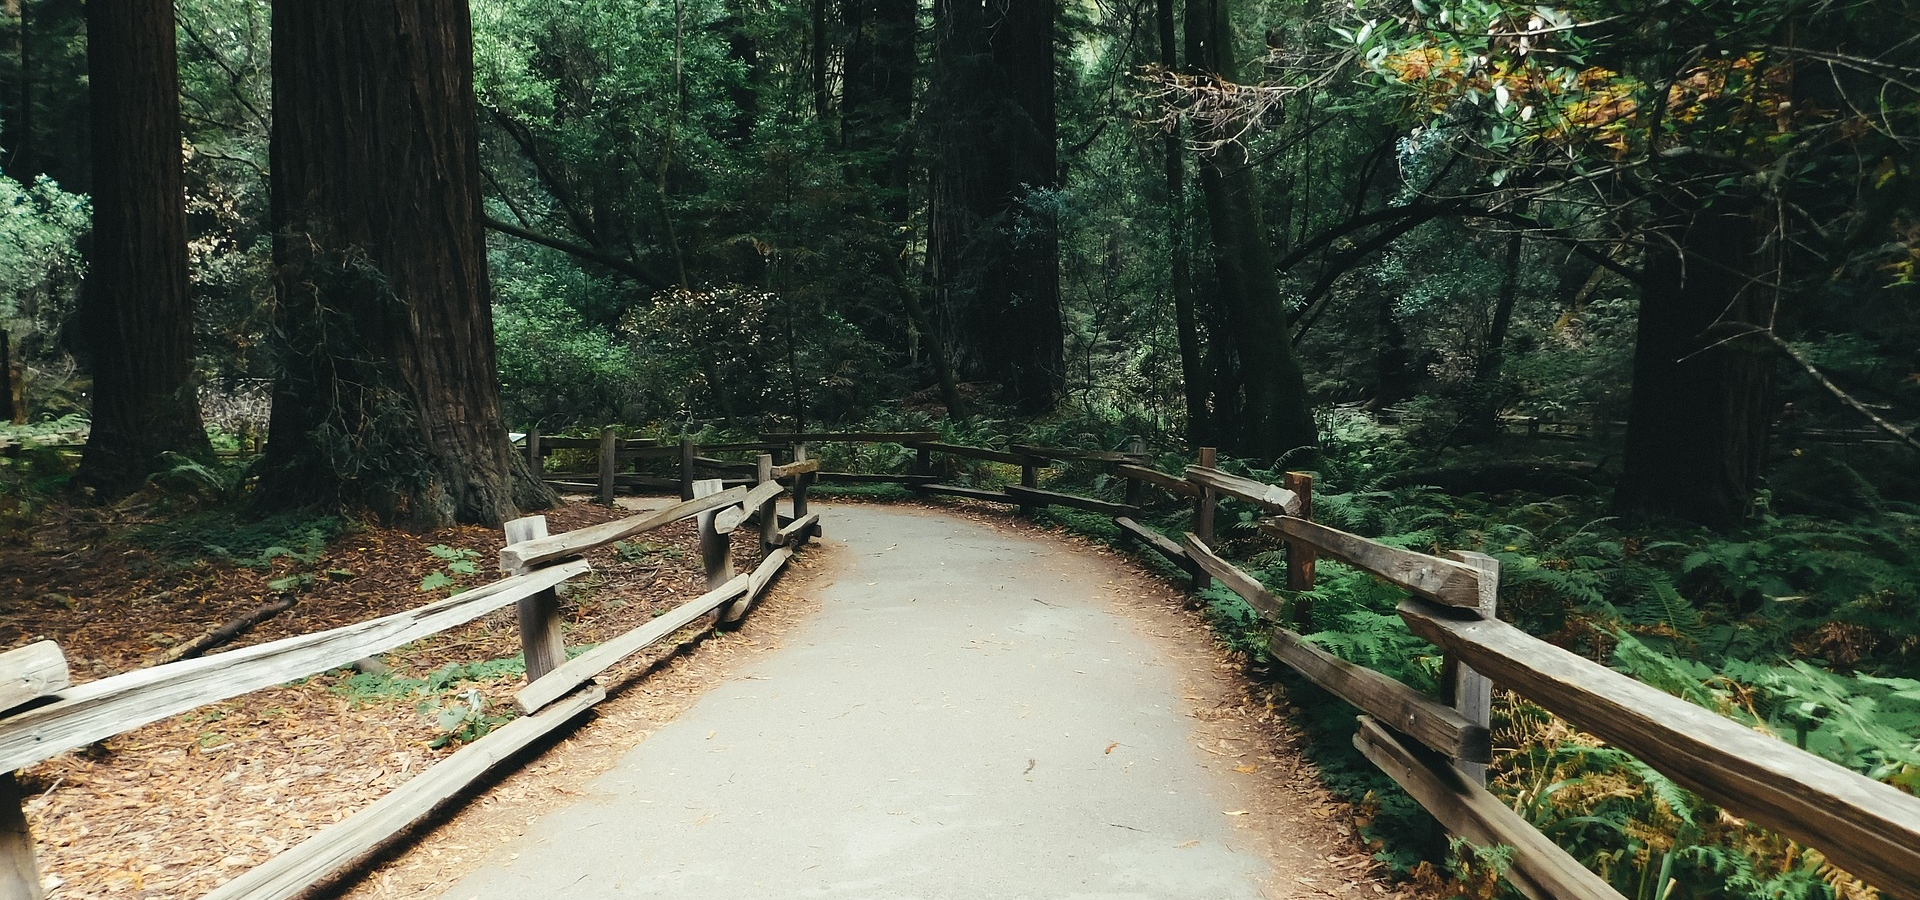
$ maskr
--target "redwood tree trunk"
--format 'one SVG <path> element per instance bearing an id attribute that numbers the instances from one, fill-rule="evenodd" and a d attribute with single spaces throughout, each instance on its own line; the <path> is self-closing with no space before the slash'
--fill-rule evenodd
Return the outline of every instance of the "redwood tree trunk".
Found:
<path id="1" fill-rule="evenodd" d="M 919 4 L 914 0 L 846 0 L 842 15 L 852 32 L 847 54 L 846 75 L 841 111 L 843 143 L 854 154 L 856 174 L 879 193 L 879 205 L 888 222 L 904 224 L 909 220 L 909 191 L 912 174 L 912 152 L 908 138 L 916 67 L 915 37 Z"/>
<path id="2" fill-rule="evenodd" d="M 1200 174 L 1213 236 L 1219 300 L 1224 307 L 1238 362 L 1242 397 L 1237 422 L 1222 422 L 1222 431 L 1232 431 L 1225 443 L 1236 455 L 1271 461 L 1295 449 L 1317 446 L 1317 433 L 1306 393 L 1303 374 L 1292 348 L 1288 316 L 1275 267 L 1274 250 L 1263 223 L 1255 174 L 1232 122 L 1198 135 L 1207 146 L 1200 155 Z M 1229 0 L 1187 0 L 1188 67 L 1230 83 L 1237 76 Z"/>
<path id="3" fill-rule="evenodd" d="M 1726 202 L 1711 209 L 1667 210 L 1667 233 L 1652 236 L 1647 245 L 1623 471 L 1615 496 L 1615 512 L 1632 518 L 1669 517 L 1706 525 L 1723 525 L 1742 516 L 1764 464 L 1771 413 L 1771 387 L 1776 356 L 1759 341 L 1728 340 L 1727 326 L 1767 321 L 1773 297 L 1761 280 L 1768 267 L 1762 254 L 1763 221 L 1752 206 Z"/>
<path id="4" fill-rule="evenodd" d="M 352 5 L 276 0 L 273 25 L 274 124 L 272 142 L 277 314 L 285 365 L 276 390 L 262 494 L 273 505 L 333 504 L 368 508 L 385 518 L 428 528 L 456 522 L 496 525 L 523 509 L 551 504 L 553 494 L 533 480 L 508 443 L 501 413 L 481 219 L 469 11 L 465 0 L 410 0 Z"/>
<path id="5" fill-rule="evenodd" d="M 1174 122 L 1163 139 L 1164 175 L 1167 194 L 1170 259 L 1170 282 L 1181 361 L 1183 396 L 1185 401 L 1187 441 L 1192 447 L 1212 445 L 1211 378 L 1203 357 L 1193 285 L 1186 194 L 1185 146 L 1178 123 Z M 1169 72 L 1179 68 L 1173 0 L 1156 0 L 1156 19 L 1161 63 Z"/>
<path id="6" fill-rule="evenodd" d="M 1049 0 L 937 0 L 935 7 L 935 157 L 932 174 L 929 234 L 929 274 L 933 289 L 936 336 L 963 377 L 1000 383 L 1006 400 L 1023 413 L 1040 413 L 1052 409 L 1064 387 L 1064 333 L 1061 320 L 1057 238 L 1048 192 L 1057 186 L 1054 93 L 1054 4 Z"/>
<path id="7" fill-rule="evenodd" d="M 93 0 L 87 6 L 93 142 L 93 253 L 84 296 L 84 318 L 94 377 L 91 432 L 77 480 L 108 498 L 135 491 L 161 465 L 160 454 L 169 450 L 203 457 L 210 453 L 193 383 L 194 354 L 193 309 L 189 295 L 174 18 L 172 0 Z"/>

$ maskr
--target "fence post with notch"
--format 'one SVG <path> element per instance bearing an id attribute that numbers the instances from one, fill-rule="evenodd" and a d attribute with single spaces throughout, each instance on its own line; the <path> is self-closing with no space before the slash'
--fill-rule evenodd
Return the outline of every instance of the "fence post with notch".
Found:
<path id="1" fill-rule="evenodd" d="M 598 486 L 597 500 L 604 505 L 610 505 L 614 503 L 617 460 L 620 441 L 613 426 L 604 426 L 600 436 Z"/>
<path id="2" fill-rule="evenodd" d="M 536 680 L 564 663 L 566 659 L 558 586 L 547 588 L 519 600 L 517 604 L 518 621 L 528 683 Z M 504 528 L 506 544 L 510 545 L 549 537 L 548 524 L 545 516 L 535 515 L 506 522 Z M 525 569 L 507 573 L 511 575 L 525 574 Z"/>
<path id="3" fill-rule="evenodd" d="M 1316 576 L 1317 550 L 1309 544 L 1299 541 L 1285 542 L 1286 565 L 1286 589 L 1292 592 L 1302 592 L 1314 590 Z M 1286 472 L 1281 485 L 1294 493 L 1298 501 L 1297 518 L 1313 521 L 1313 474 L 1304 472 Z M 1312 600 L 1295 597 L 1293 608 L 1293 617 L 1296 629 L 1302 633 L 1311 633 L 1314 629 Z"/>
<path id="4" fill-rule="evenodd" d="M 808 490 L 815 476 L 815 472 L 800 472 L 794 476 L 794 482 L 792 488 L 792 502 L 793 518 L 796 522 L 808 515 Z M 803 441 L 793 444 L 792 459 L 793 463 L 803 463 L 809 459 L 807 443 Z"/>
<path id="5" fill-rule="evenodd" d="M 721 518 L 729 508 L 699 512 L 697 519 L 700 551 L 708 589 L 717 589 L 732 579 L 735 574 L 731 551 L 731 522 L 722 522 Z M 692 490 L 696 498 L 709 496 L 721 492 L 724 486 L 723 480 L 715 478 L 693 482 Z"/>
<path id="6" fill-rule="evenodd" d="M 776 494 L 762 502 L 757 510 L 747 510 L 751 514 L 757 514 L 760 528 L 760 547 L 763 557 L 773 551 L 777 545 L 780 526 L 777 517 L 778 495 Z M 773 456 L 768 453 L 759 453 L 756 459 L 755 478 L 755 486 L 766 485 L 773 480 Z"/>
<path id="7" fill-rule="evenodd" d="M 1453 705 L 1468 721 L 1483 727 L 1490 727 L 1492 682 L 1454 655 L 1447 654 L 1444 681 L 1450 690 Z M 1499 562 L 1488 554 L 1472 551 L 1456 551 L 1449 555 L 1478 572 L 1478 604 L 1475 608 L 1482 619 L 1491 620 L 1496 618 L 1500 568 Z M 1484 785 L 1486 780 L 1486 764 L 1456 760 L 1455 767 L 1474 784 Z"/>

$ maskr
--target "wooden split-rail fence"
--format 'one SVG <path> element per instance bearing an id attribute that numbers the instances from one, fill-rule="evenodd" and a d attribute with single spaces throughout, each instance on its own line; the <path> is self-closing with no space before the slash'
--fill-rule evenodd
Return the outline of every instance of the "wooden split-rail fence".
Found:
<path id="1" fill-rule="evenodd" d="M 1217 580 L 1260 615 L 1274 658 L 1359 710 L 1358 748 L 1455 834 L 1478 843 L 1513 847 L 1508 880 L 1529 898 L 1620 898 L 1618 893 L 1485 789 L 1492 691 L 1495 683 L 1610 743 L 1730 812 L 1819 850 L 1827 860 L 1893 897 L 1920 897 L 1920 800 L 1523 632 L 1496 618 L 1500 566 L 1484 553 L 1458 552 L 1442 557 L 1389 546 L 1313 521 L 1311 476 L 1291 472 L 1276 486 L 1221 471 L 1210 448 L 1177 475 L 1152 468 L 1138 440 L 1125 453 L 1017 446 L 1005 450 L 948 444 L 929 432 L 767 433 L 759 443 L 704 445 L 624 441 L 610 428 L 597 439 L 527 439 L 530 460 L 560 448 L 596 451 L 594 480 L 554 476 L 560 487 L 595 491 L 609 500 L 621 488 L 679 488 L 683 501 L 664 510 L 548 537 L 540 517 L 510 523 L 500 563 L 510 577 L 419 609 L 338 629 L 68 687 L 58 649 L 43 643 L 0 656 L 0 773 L 219 700 L 337 667 L 518 603 L 530 683 L 515 698 L 525 715 L 454 754 L 366 809 L 216 890 L 214 900 L 288 898 L 360 859 L 506 759 L 602 699 L 592 676 L 706 615 L 725 622 L 741 617 L 820 521 L 807 507 L 807 488 L 817 483 L 898 483 L 921 493 L 1004 503 L 1026 510 L 1058 505 L 1108 515 L 1121 532 L 1186 570 L 1197 588 Z M 698 517 L 710 591 L 657 620 L 569 661 L 559 643 L 557 585 L 587 569 L 581 553 L 687 517 Z M 1408 592 L 1398 614 L 1446 655 L 1446 696 L 1433 697 L 1304 640 L 1312 612 L 1294 593 L 1310 589 L 1321 557 L 1341 560 Z M 1215 518 L 1222 501 L 1254 509 L 1260 530 L 1286 547 L 1286 592 L 1279 595 L 1216 551 Z M 16 784 L 0 776 L 0 898 L 36 897 L 39 887 Z M 917 451 L 911 473 L 823 472 L 807 445 L 830 442 L 899 444 Z M 1040 488 L 1041 472 L 1061 463 L 1098 465 L 1125 485 L 1122 501 L 1096 499 Z M 942 483 L 932 462 L 940 454 L 1019 467 L 1020 484 L 992 489 Z M 1176 540 L 1140 523 L 1149 490 L 1194 505 L 1194 528 Z M 724 535 L 755 520 L 767 555 L 753 573 L 735 574 Z M 650 456 L 678 456 L 679 478 L 620 473 L 621 463 Z M 774 503 L 790 489 L 794 516 L 777 516 Z M 718 459 L 725 452 L 756 452 L 754 462 Z M 776 466 L 769 450 L 788 449 L 790 462 Z"/>
<path id="2" fill-rule="evenodd" d="M 817 482 L 898 483 L 922 493 L 1005 503 L 1026 510 L 1056 505 L 1109 515 L 1124 537 L 1150 548 L 1190 574 L 1197 589 L 1215 581 L 1239 596 L 1261 616 L 1273 657 L 1359 710 L 1356 746 L 1454 834 L 1480 844 L 1513 847 L 1509 882 L 1529 898 L 1621 898 L 1615 890 L 1486 789 L 1492 692 L 1495 683 L 1617 747 L 1726 810 L 1818 850 L 1828 861 L 1892 897 L 1920 897 L 1920 799 L 1532 636 L 1497 618 L 1500 564 L 1486 554 L 1460 551 L 1443 557 L 1390 546 L 1313 521 L 1311 475 L 1291 472 L 1276 486 L 1221 471 L 1211 448 L 1177 475 L 1151 468 L 1139 439 L 1125 452 L 1069 450 L 1016 445 L 1004 450 L 941 443 L 933 432 L 762 434 L 767 444 L 803 448 L 810 442 L 892 443 L 918 451 L 912 472 L 899 474 L 808 472 Z M 1444 652 L 1446 696 L 1434 698 L 1388 676 L 1340 658 L 1302 638 L 1312 619 L 1306 599 L 1290 595 L 1313 588 L 1315 561 L 1324 557 L 1350 564 L 1409 593 L 1397 611 L 1412 631 Z M 1215 517 L 1223 499 L 1254 509 L 1261 532 L 1282 543 L 1286 552 L 1286 594 L 1279 595 L 1216 552 Z M 1125 484 L 1122 501 L 1095 499 L 1041 488 L 1039 475 L 1055 463 L 1096 464 Z M 1020 467 L 1020 484 L 994 489 L 945 484 L 933 473 L 938 453 Z M 1194 505 L 1194 527 L 1177 541 L 1140 523 L 1141 507 L 1150 489 Z M 682 481 L 691 478 L 716 447 L 684 449 Z"/>
<path id="3" fill-rule="evenodd" d="M 818 514 L 807 510 L 808 464 L 776 466 L 763 454 L 750 483 L 728 487 L 713 479 L 691 484 L 691 498 L 663 509 L 550 536 L 543 515 L 507 522 L 499 580 L 405 612 L 214 655 L 147 668 L 72 686 L 64 654 L 53 642 L 41 642 L 0 655 L 0 858 L 0 900 L 36 900 L 44 895 L 15 772 L 37 762 L 212 703 L 339 668 L 469 622 L 510 605 L 516 605 L 528 681 L 514 696 L 520 716 L 464 747 L 374 803 L 212 891 L 207 900 L 281 900 L 296 896 L 363 859 L 523 750 L 571 722 L 608 696 L 594 679 L 622 660 L 677 635 L 698 635 L 687 628 L 704 619 L 709 627 L 740 622 L 798 550 L 820 531 Z M 708 591 L 641 626 L 568 660 L 561 627 L 561 585 L 591 569 L 584 554 L 688 518 L 697 518 Z M 729 534 L 748 523 L 757 526 L 763 559 L 750 573 L 734 571 Z M 790 494 L 793 516 L 778 514 L 782 494 Z"/>

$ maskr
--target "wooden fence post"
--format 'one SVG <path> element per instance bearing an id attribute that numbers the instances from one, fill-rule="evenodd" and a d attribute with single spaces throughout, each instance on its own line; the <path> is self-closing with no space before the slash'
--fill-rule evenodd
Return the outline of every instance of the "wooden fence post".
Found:
<path id="1" fill-rule="evenodd" d="M 1196 502 L 1196 509 L 1194 533 L 1211 547 L 1214 542 L 1214 521 L 1218 503 L 1218 499 L 1215 489 L 1202 484 L 1200 497 Z M 1208 468 L 1215 467 L 1217 460 L 1217 449 L 1212 447 L 1201 447 L 1198 454 L 1198 465 Z"/>
<path id="2" fill-rule="evenodd" d="M 530 683 L 566 662 L 560 605 L 556 588 L 548 588 L 518 601 L 517 611 L 527 679 Z M 536 515 L 507 522 L 504 527 L 506 541 L 509 545 L 548 537 L 548 525 L 545 516 Z"/>
<path id="3" fill-rule="evenodd" d="M 777 511 L 778 507 L 778 494 L 764 501 L 758 511 L 748 511 L 758 513 L 760 529 L 760 548 L 763 557 L 773 552 L 777 545 L 779 526 Z M 755 485 L 763 485 L 772 480 L 773 456 L 769 453 L 759 453 L 756 460 Z"/>
<path id="4" fill-rule="evenodd" d="M 614 478 L 617 467 L 617 459 L 619 440 L 613 426 L 604 426 L 600 434 L 598 501 L 605 505 L 613 505 L 615 492 Z"/>
<path id="5" fill-rule="evenodd" d="M 696 498 L 695 477 L 695 459 L 697 448 L 691 437 L 683 435 L 680 445 L 680 493 L 682 502 Z"/>
<path id="6" fill-rule="evenodd" d="M 803 472 L 795 475 L 792 490 L 792 501 L 793 517 L 796 521 L 808 515 L 808 499 L 807 494 L 815 473 Z M 803 442 L 795 442 L 792 451 L 792 461 L 796 463 L 804 462 L 809 458 L 807 444 Z"/>
<path id="7" fill-rule="evenodd" d="M 541 448 L 541 436 L 537 426 L 532 426 L 527 433 L 526 440 L 526 448 L 529 466 L 536 479 L 543 477 L 543 456 Z"/>
<path id="8" fill-rule="evenodd" d="M 1144 486 L 1138 479 L 1127 478 L 1124 484 L 1124 501 L 1126 505 L 1137 508 L 1141 505 Z M 1138 462 L 1143 461 L 1146 454 L 1146 442 L 1140 435 L 1134 435 L 1129 438 L 1127 454 Z M 1112 473 L 1113 467 L 1110 463 L 1108 470 Z M 1128 535 L 1123 530 L 1122 535 L 1123 539 Z"/>
<path id="9" fill-rule="evenodd" d="M 1485 727 L 1490 725 L 1492 682 L 1461 661 L 1449 656 L 1446 665 L 1451 674 L 1450 682 L 1453 705 L 1469 722 Z M 1497 560 L 1483 553 L 1468 551 L 1455 551 L 1451 555 L 1454 559 L 1471 567 L 1479 573 L 1479 595 L 1478 612 L 1482 618 L 1492 619 L 1496 616 L 1500 566 Z M 1485 785 L 1487 765 L 1455 760 L 1455 768 L 1475 785 Z"/>
<path id="10" fill-rule="evenodd" d="M 1285 546 L 1286 554 L 1286 588 L 1293 592 L 1311 591 L 1315 586 L 1317 551 L 1312 546 L 1298 541 L 1288 541 Z M 1297 495 L 1300 502 L 1298 517 L 1311 521 L 1313 517 L 1312 500 L 1313 477 L 1311 473 L 1299 472 L 1286 472 L 1283 477 L 1283 486 Z M 1297 629 L 1302 634 L 1314 632 L 1312 600 L 1295 598 L 1292 615 Z"/>
<path id="11" fill-rule="evenodd" d="M 44 895 L 35 857 L 33 840 L 22 806 L 22 796 L 14 773 L 0 773 L 0 897 L 40 900 Z"/>
<path id="12" fill-rule="evenodd" d="M 716 517 L 725 510 L 708 510 L 697 515 L 700 550 L 709 591 L 714 590 L 732 579 L 735 575 L 731 552 L 730 534 L 720 533 L 716 527 Z M 725 487 L 722 479 L 707 479 L 692 483 L 692 492 L 697 497 L 703 497 L 718 493 Z"/>
<path id="13" fill-rule="evenodd" d="M 1022 463 L 1021 487 L 1037 489 L 1037 467 L 1034 460 L 1029 459 Z M 1037 511 L 1037 507 L 1023 502 L 1018 507 L 1019 513 L 1023 516 L 1030 517 Z"/>
<path id="14" fill-rule="evenodd" d="M 923 445 L 916 447 L 917 453 L 913 471 L 915 475 L 929 476 L 933 474 L 932 469 L 932 457 L 930 449 Z"/>

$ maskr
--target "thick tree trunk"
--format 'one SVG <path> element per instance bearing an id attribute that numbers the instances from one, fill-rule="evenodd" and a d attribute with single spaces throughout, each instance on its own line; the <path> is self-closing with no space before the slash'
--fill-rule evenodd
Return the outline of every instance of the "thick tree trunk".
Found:
<path id="1" fill-rule="evenodd" d="M 916 63 L 915 39 L 918 11 L 917 0 L 846 0 L 842 12 L 852 33 L 847 56 L 847 75 L 841 107 L 842 144 L 854 154 L 858 180 L 876 189 L 878 204 L 889 223 L 907 223 L 913 159 L 909 133 Z"/>
<path id="2" fill-rule="evenodd" d="M 811 42 L 810 79 L 816 120 L 824 125 L 831 120 L 831 98 L 828 77 L 829 43 L 829 0 L 812 0 L 811 19 Z"/>
<path id="3" fill-rule="evenodd" d="M 1209 404 L 1212 379 L 1203 359 L 1198 318 L 1193 287 L 1186 192 L 1185 149 L 1178 122 L 1174 122 L 1163 139 L 1164 175 L 1167 195 L 1170 262 L 1170 286 L 1174 307 L 1181 363 L 1187 439 L 1191 447 L 1213 446 L 1213 427 Z M 1169 72 L 1178 68 L 1178 51 L 1173 0 L 1156 0 L 1156 19 L 1161 63 Z"/>
<path id="4" fill-rule="evenodd" d="M 90 60 L 84 52 L 88 15 L 80 0 L 22 0 L 7 4 L 0 21 L 17 15 L 10 30 L 14 39 L 0 68 L 0 170 L 22 183 L 31 183 L 35 176 L 45 174 L 71 193 L 91 193 L 90 118 L 87 106 Z"/>
<path id="5" fill-rule="evenodd" d="M 1024 414 L 1052 410 L 1064 386 L 1064 331 L 1061 323 L 1057 236 L 1048 194 L 1057 184 L 1054 97 L 1054 3 L 1035 0 L 938 0 L 935 5 L 935 158 L 931 181 L 929 264 L 936 331 L 963 377 L 999 382 L 1006 400 Z"/>
<path id="6" fill-rule="evenodd" d="M 1236 455 L 1270 461 L 1299 448 L 1317 446 L 1317 433 L 1307 398 L 1302 371 L 1292 348 L 1288 318 L 1275 267 L 1275 255 L 1262 221 L 1255 173 L 1231 122 L 1199 136 L 1208 146 L 1200 155 L 1202 184 L 1214 239 L 1218 289 L 1238 359 L 1243 401 L 1227 447 Z M 1230 82 L 1236 75 L 1229 0 L 1188 0 L 1187 37 L 1189 67 Z"/>
<path id="7" fill-rule="evenodd" d="M 1719 526 L 1742 516 L 1764 464 L 1771 413 L 1771 388 L 1776 356 L 1760 341 L 1730 339 L 1715 326 L 1768 321 L 1774 293 L 1763 284 L 1767 259 L 1761 253 L 1764 224 L 1754 205 L 1727 203 L 1712 208 L 1667 211 L 1668 230 L 1648 240 L 1622 476 L 1615 494 L 1615 512 L 1633 518 L 1666 517 Z"/>
<path id="8" fill-rule="evenodd" d="M 84 319 L 94 378 L 91 431 L 76 482 L 108 499 L 136 490 L 161 464 L 160 455 L 168 450 L 202 457 L 211 453 L 194 390 L 193 308 L 189 295 L 174 18 L 172 0 L 93 0 L 87 5 L 93 142 L 93 246 L 91 270 L 84 292 Z"/>
<path id="9" fill-rule="evenodd" d="M 273 11 L 274 121 L 272 139 L 277 315 L 285 366 L 276 388 L 262 496 L 271 505 L 334 504 L 365 507 L 389 519 L 429 528 L 458 521 L 496 526 L 522 509 L 551 504 L 552 494 L 531 478 L 519 456 L 510 452 L 501 413 L 480 209 L 470 21 L 464 0 L 414 0 L 354 5 L 278 0 Z"/>
<path id="10" fill-rule="evenodd" d="M 1395 296 L 1385 295 L 1378 299 L 1375 338 L 1375 363 L 1376 387 L 1369 406 L 1377 412 L 1414 397 L 1418 392 L 1418 374 L 1414 369 L 1405 331 L 1395 311 Z"/>
<path id="11" fill-rule="evenodd" d="M 917 67 L 916 38 L 919 11 L 917 0 L 844 0 L 840 10 L 850 36 L 846 56 L 846 79 L 840 110 L 842 144 L 850 153 L 847 179 L 865 188 L 882 220 L 893 230 L 906 234 L 910 224 L 913 163 L 911 124 L 914 80 Z M 890 246 L 880 272 L 896 292 L 912 329 L 925 337 L 929 360 L 950 417 L 966 415 L 952 363 L 921 297 L 921 285 L 912 282 L 899 252 L 913 241 L 890 236 L 884 239 Z"/>
<path id="12" fill-rule="evenodd" d="M 19 392 L 14 377 L 11 355 L 11 336 L 4 330 L 0 330 L 0 418 L 15 424 L 23 424 L 25 420 L 25 412 L 18 400 Z"/>
<path id="13" fill-rule="evenodd" d="M 1517 300 L 1524 246 L 1524 233 L 1516 229 L 1508 237 L 1504 270 L 1485 344 L 1478 358 L 1463 413 L 1463 429 L 1469 438 L 1482 440 L 1496 436 L 1500 429 L 1500 414 L 1508 398 L 1502 379 L 1505 360 L 1505 346 Z M 1514 210 L 1524 216 L 1526 209 L 1523 201 Z"/>

